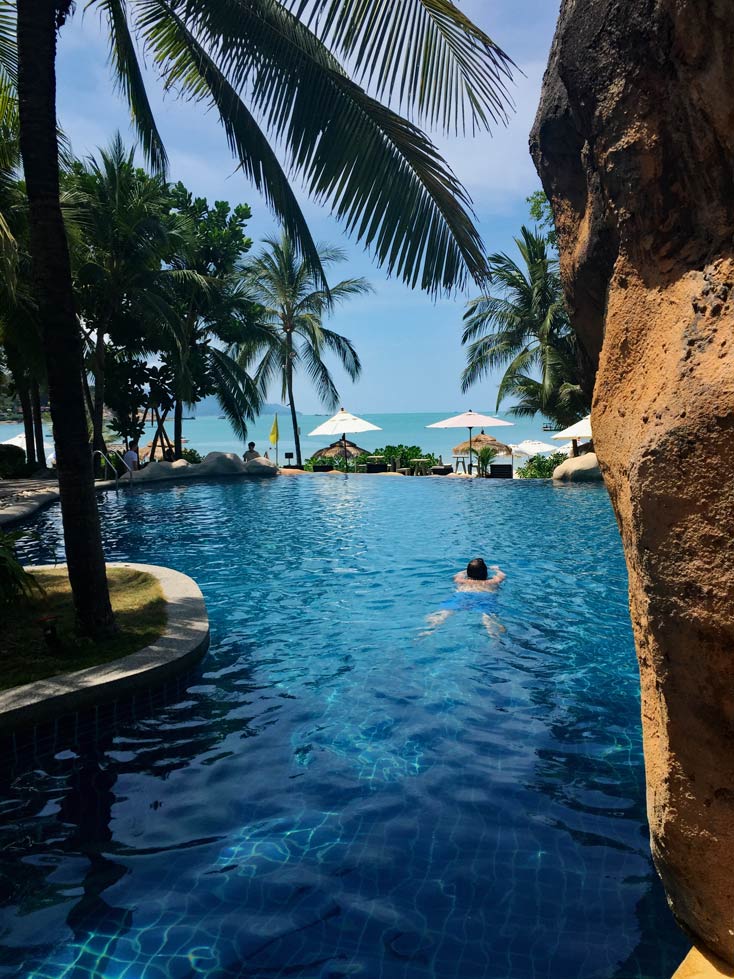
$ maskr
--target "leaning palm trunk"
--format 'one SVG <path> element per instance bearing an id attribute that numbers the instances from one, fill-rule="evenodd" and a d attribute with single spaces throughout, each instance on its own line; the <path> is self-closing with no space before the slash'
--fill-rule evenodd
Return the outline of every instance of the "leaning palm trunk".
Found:
<path id="1" fill-rule="evenodd" d="M 31 250 L 39 292 L 39 309 L 56 445 L 62 515 L 69 577 L 80 631 L 98 637 L 114 631 L 93 479 L 92 458 L 89 450 L 82 380 L 82 343 L 74 306 L 69 255 L 59 199 L 58 149 L 55 104 L 55 63 L 57 23 L 69 9 L 64 0 L 18 0 L 18 26 L 20 142 L 28 195 Z"/>
<path id="2" fill-rule="evenodd" d="M 31 398 L 33 417 L 33 424 L 35 443 L 35 454 L 38 465 L 45 469 L 46 457 L 44 443 L 42 421 L 41 403 L 39 386 L 37 381 L 34 378 L 31 382 Z"/>
<path id="3" fill-rule="evenodd" d="M 35 446 L 35 442 L 31 401 L 25 378 L 19 375 L 17 377 L 14 375 L 17 394 L 20 402 L 23 420 L 26 449 L 26 461 L 29 466 L 35 466 L 36 462 Z"/>
<path id="4" fill-rule="evenodd" d="M 105 367 L 105 353 L 104 332 L 100 329 L 97 336 L 94 354 L 94 389 L 92 418 L 93 440 L 93 451 L 100 451 L 106 454 L 107 450 L 103 432 L 104 425 Z"/>

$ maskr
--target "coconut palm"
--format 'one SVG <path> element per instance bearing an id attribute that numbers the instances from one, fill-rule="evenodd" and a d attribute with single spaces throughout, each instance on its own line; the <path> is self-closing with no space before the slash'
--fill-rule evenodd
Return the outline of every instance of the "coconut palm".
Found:
<path id="1" fill-rule="evenodd" d="M 75 194 L 77 213 L 84 228 L 72 253 L 75 293 L 84 333 L 90 348 L 89 365 L 94 381 L 94 397 L 88 393 L 88 405 L 93 427 L 93 449 L 106 451 L 103 433 L 106 352 L 109 345 L 143 353 L 155 349 L 160 326 L 173 319 L 166 290 L 175 271 L 161 266 L 172 254 L 184 248 L 191 231 L 188 224 L 171 215 L 168 186 L 162 177 L 149 175 L 135 165 L 135 150 L 126 148 L 118 133 L 108 148 L 80 163 L 75 163 L 66 181 Z"/>
<path id="2" fill-rule="evenodd" d="M 462 390 L 466 391 L 495 368 L 506 367 L 498 389 L 497 409 L 509 395 L 517 395 L 520 400 L 508 410 L 515 415 L 533 415 L 539 412 L 564 428 L 590 411 L 589 398 L 583 393 L 576 353 L 576 339 L 571 329 L 564 302 L 557 261 L 550 253 L 546 237 L 523 227 L 520 238 L 515 240 L 523 261 L 523 268 L 505 253 L 495 253 L 488 257 L 489 281 L 496 289 L 471 301 L 464 316 L 465 325 L 461 343 L 468 345 L 466 366 L 461 377 Z"/>
<path id="3" fill-rule="evenodd" d="M 370 0 L 357 4 L 342 0 L 113 0 L 90 0 L 107 21 L 112 70 L 130 109 L 143 147 L 154 167 L 165 169 L 166 156 L 145 89 L 134 36 L 167 88 L 218 112 L 230 147 L 244 172 L 263 193 L 293 241 L 318 271 L 318 254 L 285 173 L 258 120 L 282 144 L 292 169 L 303 177 L 311 194 L 332 208 L 351 233 L 371 247 L 378 261 L 407 281 L 433 291 L 460 285 L 469 276 L 482 277 L 485 268 L 480 239 L 471 219 L 468 196 L 422 130 L 378 98 L 448 131 L 482 127 L 504 116 L 510 59 L 449 0 Z M 81 382 L 82 344 L 76 316 L 69 258 L 59 200 L 55 59 L 58 36 L 74 7 L 73 0 L 0 0 L 0 62 L 14 70 L 13 13 L 16 7 L 20 141 L 32 218 L 31 239 L 39 292 L 69 575 L 80 629 L 99 636 L 114 629 L 99 528 Z M 374 83 L 374 97 L 361 88 L 354 78 Z"/>
<path id="4" fill-rule="evenodd" d="M 362 370 L 357 353 L 349 340 L 323 326 L 323 320 L 338 304 L 351 297 L 371 291 L 370 284 L 363 278 L 345 280 L 327 288 L 322 287 L 321 277 L 305 259 L 300 258 L 291 239 L 284 233 L 280 238 L 265 238 L 266 249 L 247 266 L 246 279 L 252 298 L 262 307 L 258 319 L 258 331 L 250 341 L 239 348 L 239 361 L 244 366 L 257 365 L 254 376 L 264 398 L 270 385 L 278 380 L 282 399 L 289 401 L 298 465 L 302 464 L 301 451 L 293 386 L 293 374 L 302 367 L 311 380 L 323 405 L 334 409 L 340 400 L 337 388 L 323 357 L 328 352 L 335 354 L 350 378 L 356 380 Z M 346 258 L 342 249 L 322 246 L 318 248 L 319 268 L 323 269 Z"/>

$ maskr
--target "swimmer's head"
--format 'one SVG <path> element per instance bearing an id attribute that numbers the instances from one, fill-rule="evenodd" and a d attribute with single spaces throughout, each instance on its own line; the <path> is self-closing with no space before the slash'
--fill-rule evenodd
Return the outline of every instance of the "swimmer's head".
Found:
<path id="1" fill-rule="evenodd" d="M 488 570 L 485 561 L 481 558 L 475 558 L 468 563 L 466 571 L 467 577 L 468 579 L 484 581 L 488 579 Z"/>

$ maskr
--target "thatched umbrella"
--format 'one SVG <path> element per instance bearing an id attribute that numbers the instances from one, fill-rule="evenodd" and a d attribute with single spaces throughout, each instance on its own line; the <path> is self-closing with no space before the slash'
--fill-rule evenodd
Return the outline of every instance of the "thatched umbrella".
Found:
<path id="1" fill-rule="evenodd" d="M 467 440 L 454 447 L 453 452 L 454 455 L 462 455 L 468 453 L 478 454 L 479 450 L 485 447 L 493 448 L 499 455 L 511 454 L 511 447 L 500 442 L 491 435 L 486 435 L 483 430 L 480 433 L 472 437 L 471 441 Z"/>
<path id="2" fill-rule="evenodd" d="M 327 447 L 312 453 L 311 459 L 326 459 L 335 458 L 346 454 L 348 458 L 356 458 L 357 456 L 367 454 L 367 450 L 361 448 L 350 440 L 340 439 Z"/>

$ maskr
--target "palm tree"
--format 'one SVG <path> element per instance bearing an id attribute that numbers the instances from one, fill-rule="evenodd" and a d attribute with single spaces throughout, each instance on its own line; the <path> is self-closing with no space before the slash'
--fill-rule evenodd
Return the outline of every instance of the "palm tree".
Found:
<path id="1" fill-rule="evenodd" d="M 191 230 L 188 225 L 171 216 L 168 186 L 162 177 L 149 175 L 135 165 L 135 149 L 127 150 L 118 133 L 107 149 L 81 163 L 75 163 L 67 180 L 74 193 L 77 213 L 84 229 L 72 253 L 75 293 L 83 331 L 90 348 L 90 366 L 94 381 L 93 399 L 87 390 L 89 410 L 93 427 L 93 449 L 106 451 L 103 433 L 106 352 L 109 344 L 141 353 L 153 350 L 157 342 L 150 337 L 151 330 L 172 318 L 167 298 L 168 281 L 174 273 L 161 265 L 184 246 Z"/>
<path id="2" fill-rule="evenodd" d="M 177 319 L 165 359 L 174 372 L 176 397 L 174 412 L 174 450 L 176 458 L 181 458 L 183 406 L 197 401 L 208 394 L 214 394 L 236 434 L 243 440 L 247 438 L 247 422 L 256 416 L 261 400 L 257 386 L 247 372 L 226 349 L 246 341 L 250 333 L 253 314 L 253 302 L 244 288 L 241 262 L 252 243 L 245 233 L 245 226 L 251 216 L 250 207 L 241 204 L 234 207 L 220 200 L 211 208 L 205 198 L 194 198 L 180 182 L 169 190 L 174 213 L 191 227 L 184 247 L 172 262 L 176 278 L 172 300 Z"/>
<path id="3" fill-rule="evenodd" d="M 357 353 L 348 339 L 323 327 L 322 319 L 339 303 L 350 297 L 372 291 L 369 283 L 363 278 L 345 280 L 327 288 L 322 287 L 321 277 L 306 260 L 299 257 L 291 239 L 285 233 L 279 238 L 265 238 L 267 248 L 247 267 L 246 278 L 252 297 L 261 307 L 258 333 L 239 349 L 239 359 L 244 367 L 260 360 L 254 376 L 264 398 L 271 383 L 279 379 L 282 400 L 289 400 L 298 466 L 302 464 L 300 441 L 293 388 L 293 374 L 299 367 L 303 367 L 315 386 L 320 400 L 326 407 L 335 408 L 339 400 L 338 391 L 323 358 L 325 352 L 335 353 L 351 380 L 356 380 L 362 370 Z M 322 270 L 346 257 L 341 249 L 321 246 L 318 250 L 319 266 Z"/>
<path id="4" fill-rule="evenodd" d="M 217 110 L 229 144 L 246 176 L 256 184 L 301 252 L 319 272 L 318 254 L 288 180 L 256 117 L 261 117 L 272 136 L 281 141 L 294 171 L 302 175 L 311 194 L 330 205 L 349 231 L 373 250 L 377 260 L 408 282 L 433 292 L 462 284 L 468 276 L 483 277 L 485 267 L 480 238 L 471 218 L 469 197 L 429 140 L 415 124 L 377 100 L 383 98 L 448 131 L 482 128 L 505 116 L 511 63 L 503 51 L 448 0 L 370 0 L 356 5 L 345 0 L 217 0 L 91 0 L 108 21 L 112 70 L 129 106 L 147 156 L 157 169 L 165 169 L 166 157 L 145 90 L 133 35 L 169 88 Z M 99 636 L 114 629 L 99 529 L 81 378 L 83 350 L 75 308 L 69 255 L 59 201 L 55 58 L 58 33 L 72 12 L 73 0 L 0 0 L 0 65 L 12 85 L 15 61 L 12 15 L 17 6 L 17 68 L 21 149 L 31 211 L 31 248 L 39 289 L 40 311 L 55 432 L 60 492 L 69 575 L 80 629 Z M 374 83 L 376 98 L 363 91 L 339 60 L 347 61 L 354 77 Z"/>
<path id="5" fill-rule="evenodd" d="M 498 390 L 497 409 L 509 395 L 517 395 L 520 400 L 508 410 L 514 415 L 534 415 L 539 412 L 564 428 L 590 411 L 589 399 L 582 389 L 576 350 L 577 342 L 567 316 L 556 258 L 551 255 L 546 237 L 523 226 L 520 238 L 515 240 L 523 260 L 524 268 L 504 253 L 494 253 L 488 259 L 490 284 L 497 287 L 496 293 L 479 296 L 468 304 L 462 343 L 468 345 L 466 366 L 462 374 L 461 385 L 464 392 L 495 368 L 506 367 Z"/>

